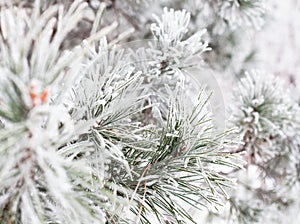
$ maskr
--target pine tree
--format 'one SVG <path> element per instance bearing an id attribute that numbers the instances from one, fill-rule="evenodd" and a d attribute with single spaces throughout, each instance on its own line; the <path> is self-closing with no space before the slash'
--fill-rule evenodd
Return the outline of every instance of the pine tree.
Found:
<path id="1" fill-rule="evenodd" d="M 298 117 L 299 107 L 281 81 L 269 74 L 254 70 L 244 73 L 255 56 L 255 50 L 251 49 L 244 55 L 238 55 L 235 49 L 242 45 L 238 40 L 241 35 L 240 31 L 246 27 L 253 32 L 264 24 L 265 1 L 212 0 L 208 1 L 131 0 L 77 1 L 44 0 L 10 1 L 0 0 L 0 179 L 0 223 L 18 224 L 61 223 L 197 223 L 221 220 L 246 223 L 266 220 L 264 214 L 295 206 L 296 201 L 287 194 L 294 189 L 299 180 L 299 139 L 297 134 L 300 127 Z M 209 67 L 221 76 L 216 78 L 221 81 L 229 75 L 238 83 L 238 88 L 233 89 L 232 116 L 226 130 L 217 122 L 222 115 L 215 99 L 219 97 L 215 78 L 210 76 L 216 83 L 211 87 L 203 77 Z M 197 217 L 207 210 L 208 216 L 202 221 Z M 254 183 L 250 181 L 254 169 L 258 174 Z"/>

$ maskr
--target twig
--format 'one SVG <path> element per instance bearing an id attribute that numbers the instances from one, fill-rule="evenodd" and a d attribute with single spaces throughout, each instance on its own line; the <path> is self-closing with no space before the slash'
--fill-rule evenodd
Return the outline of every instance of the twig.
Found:
<path id="1" fill-rule="evenodd" d="M 139 214 L 138 212 L 136 223 L 138 223 L 140 219 L 140 218 L 144 205 L 143 205 L 145 201 L 146 191 L 146 187 L 147 181 L 145 181 L 144 184 L 144 192 L 143 197 L 139 211 Z"/>
<path id="2" fill-rule="evenodd" d="M 131 204 L 137 191 L 140 185 L 141 181 L 141 180 L 148 171 L 150 169 L 151 165 L 150 163 L 145 169 L 140 177 L 136 187 L 130 200 L 130 202 Z"/>
<path id="3" fill-rule="evenodd" d="M 112 216 L 107 212 L 106 211 L 107 217 L 108 215 L 109 221 L 110 221 L 114 224 L 116 224 L 114 221 Z"/>

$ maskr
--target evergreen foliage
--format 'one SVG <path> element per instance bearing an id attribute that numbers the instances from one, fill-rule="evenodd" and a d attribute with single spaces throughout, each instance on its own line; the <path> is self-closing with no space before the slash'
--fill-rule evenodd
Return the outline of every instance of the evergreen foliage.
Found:
<path id="1" fill-rule="evenodd" d="M 156 0 L 77 0 L 73 1 L 49 0 L 0 1 L 0 223 L 18 224 L 67 223 L 81 224 L 96 223 L 197 223 L 216 222 L 253 223 L 267 220 L 265 215 L 293 207 L 298 202 L 288 193 L 295 190 L 299 180 L 299 106 L 281 80 L 263 71 L 251 70 L 244 72 L 255 57 L 256 50 L 252 49 L 241 55 L 236 50 L 240 45 L 239 38 L 243 29 L 255 30 L 263 27 L 266 10 L 266 0 L 186 0 L 182 1 Z M 216 92 L 210 91 L 200 76 L 207 71 L 208 66 L 219 74 L 218 80 L 225 80 L 229 73 L 239 87 L 231 89 L 232 97 L 230 125 L 225 131 L 214 121 L 223 115 L 212 109 L 221 105 L 213 105 Z"/>

